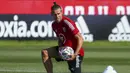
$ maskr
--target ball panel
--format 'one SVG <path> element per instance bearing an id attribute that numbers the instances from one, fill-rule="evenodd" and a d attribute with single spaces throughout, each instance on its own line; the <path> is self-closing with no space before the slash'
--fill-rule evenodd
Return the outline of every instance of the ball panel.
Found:
<path id="1" fill-rule="evenodd" d="M 72 48 L 68 46 L 64 46 L 66 47 L 60 47 L 59 49 L 59 53 L 62 58 L 62 59 L 66 60 L 72 57 L 70 56 L 75 53 L 74 52 Z"/>

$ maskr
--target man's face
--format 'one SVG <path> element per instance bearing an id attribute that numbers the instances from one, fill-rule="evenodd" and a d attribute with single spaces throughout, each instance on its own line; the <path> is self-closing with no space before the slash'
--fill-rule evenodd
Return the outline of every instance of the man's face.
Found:
<path id="1" fill-rule="evenodd" d="M 55 21 L 60 22 L 62 19 L 62 11 L 59 7 L 58 9 L 52 11 L 52 15 Z"/>

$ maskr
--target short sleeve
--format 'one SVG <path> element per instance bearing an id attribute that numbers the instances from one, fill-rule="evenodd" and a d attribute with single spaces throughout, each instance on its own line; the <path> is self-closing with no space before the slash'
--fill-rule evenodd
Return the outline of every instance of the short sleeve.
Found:
<path id="1" fill-rule="evenodd" d="M 67 26 L 71 31 L 73 35 L 75 35 L 79 32 L 78 28 L 77 28 L 75 23 L 72 21 L 68 20 L 64 20 L 64 21 Z"/>

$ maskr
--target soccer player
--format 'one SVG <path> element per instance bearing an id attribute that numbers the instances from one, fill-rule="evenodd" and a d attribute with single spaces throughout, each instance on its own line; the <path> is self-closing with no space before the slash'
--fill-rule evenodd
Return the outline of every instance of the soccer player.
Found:
<path id="1" fill-rule="evenodd" d="M 53 68 L 51 58 L 55 58 L 57 62 L 58 61 L 59 62 L 60 61 L 64 61 L 60 56 L 58 50 L 59 47 L 68 46 L 73 48 L 74 52 L 73 56 L 72 54 L 71 57 L 71 58 L 67 60 L 64 60 L 68 63 L 68 67 L 71 72 L 72 73 L 81 73 L 81 64 L 83 59 L 84 53 L 84 51 L 82 47 L 83 41 L 83 39 L 79 31 L 76 26 L 75 22 L 73 21 L 69 18 L 63 15 L 61 6 L 57 4 L 56 3 L 55 1 L 54 4 L 51 8 L 51 13 L 54 18 L 55 21 L 52 23 L 52 27 L 58 38 L 58 46 L 56 46 L 48 48 L 42 50 L 42 57 L 43 63 L 47 72 L 48 73 L 53 73 Z"/>

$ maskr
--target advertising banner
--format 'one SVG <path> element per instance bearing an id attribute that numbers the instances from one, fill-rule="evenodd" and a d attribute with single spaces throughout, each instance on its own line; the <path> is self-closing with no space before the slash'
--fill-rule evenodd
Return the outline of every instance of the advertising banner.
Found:
<path id="1" fill-rule="evenodd" d="M 50 14 L 51 10 L 50 12 L 51 5 L 52 6 L 54 1 L 58 2 L 56 3 L 62 6 L 64 14 L 67 15 L 130 15 L 130 0 L 64 0 L 66 1 L 60 0 L 2 0 L 0 3 L 0 14 Z"/>
<path id="2" fill-rule="evenodd" d="M 95 40 L 108 40 L 112 42 L 123 41 L 130 41 L 130 23 L 129 25 L 130 19 L 130 1 L 128 0 L 127 1 L 121 0 L 116 1 L 110 0 L 99 0 L 101 1 L 95 0 L 68 0 L 64 1 L 60 0 L 55 0 L 58 4 L 62 6 L 64 15 L 68 16 L 69 17 L 74 20 L 84 39 L 84 41 L 92 42 Z M 56 36 L 51 27 L 53 20 L 50 14 L 50 9 L 53 4 L 54 0 L 28 0 L 18 0 L 20 1 L 12 0 L 2 0 L 0 3 L 0 9 L 1 7 L 0 14 L 0 39 L 22 39 L 29 40 L 34 39 L 38 40 L 45 39 L 56 39 Z"/>
<path id="3" fill-rule="evenodd" d="M 91 42 L 95 40 L 106 40 L 108 39 L 110 41 L 130 41 L 130 23 L 129 25 L 130 16 L 102 16 L 104 15 L 96 16 L 85 16 L 79 15 L 81 16 L 67 16 L 70 18 L 75 21 L 76 24 L 79 30 L 83 36 L 85 41 L 87 41 Z M 20 14 L 22 15 L 0 15 L 0 39 L 55 39 L 56 36 L 52 29 L 51 25 L 52 25 L 53 20 L 51 16 L 49 15 L 24 15 Z"/>

